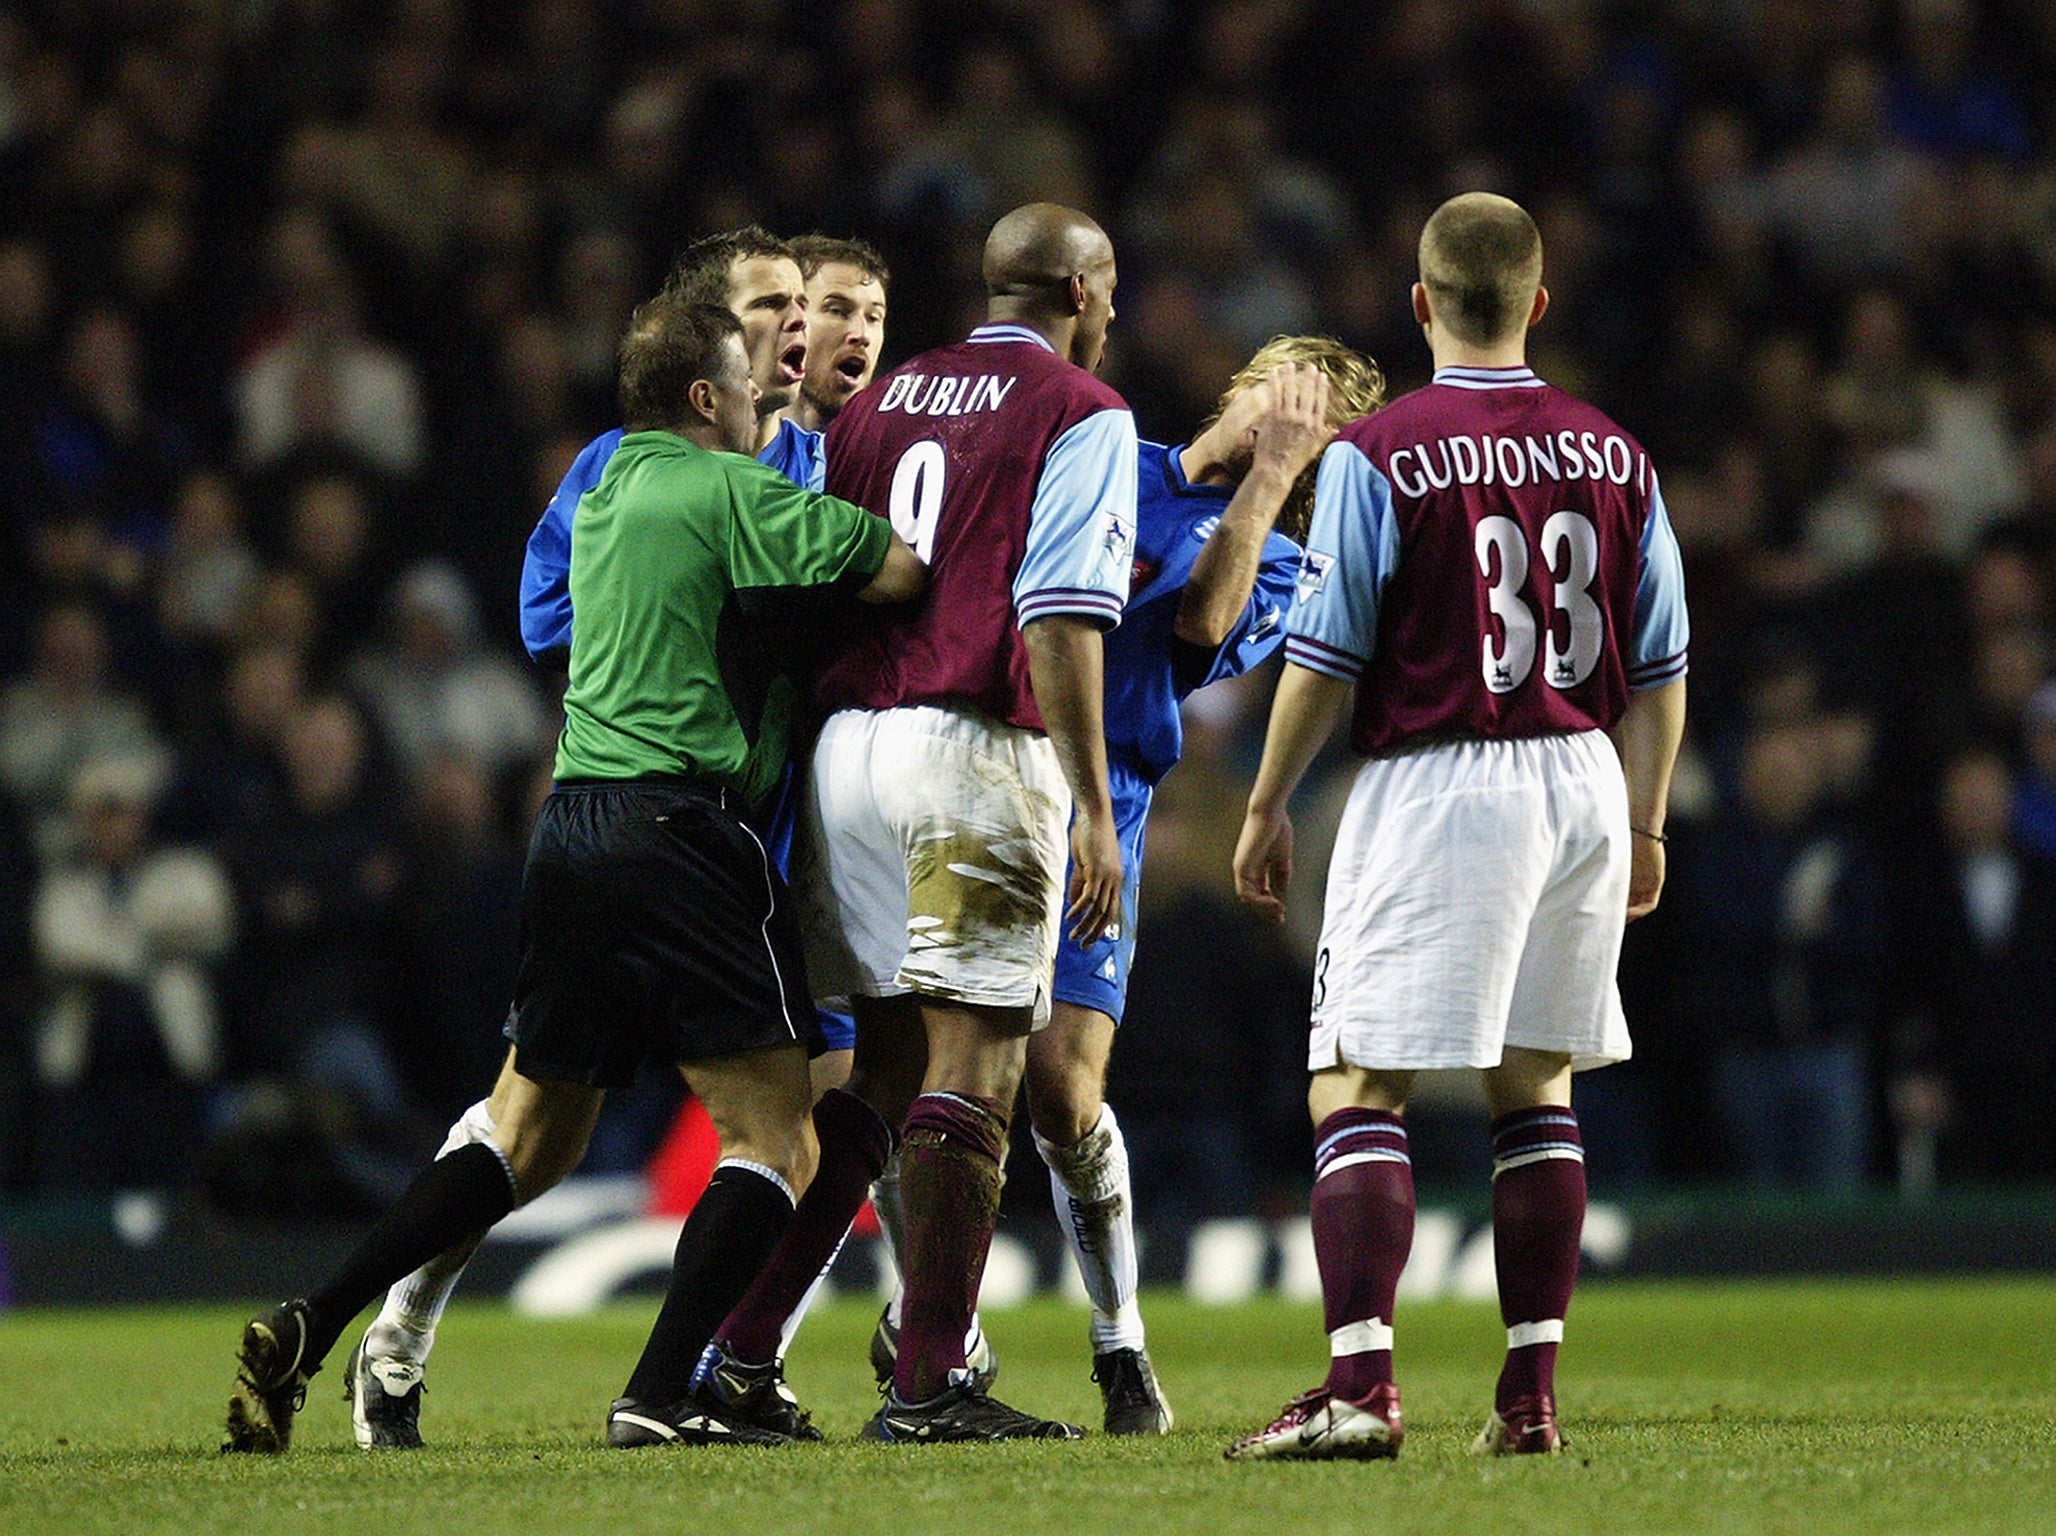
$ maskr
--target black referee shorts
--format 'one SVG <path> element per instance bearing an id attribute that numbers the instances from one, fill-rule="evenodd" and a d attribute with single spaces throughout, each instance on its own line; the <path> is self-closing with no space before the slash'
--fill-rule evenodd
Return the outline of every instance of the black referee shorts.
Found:
<path id="1" fill-rule="evenodd" d="M 509 1029 L 523 1076 L 624 1087 L 644 1057 L 687 1063 L 780 1044 L 798 1044 L 811 1055 L 823 1048 L 786 889 L 758 837 L 724 806 L 718 792 L 659 780 L 559 786 L 545 802 L 531 839 L 521 893 L 521 950 Z"/>

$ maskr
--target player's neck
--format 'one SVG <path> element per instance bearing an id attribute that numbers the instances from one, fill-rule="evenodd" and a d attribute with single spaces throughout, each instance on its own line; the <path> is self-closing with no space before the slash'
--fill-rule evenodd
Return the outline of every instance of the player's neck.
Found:
<path id="1" fill-rule="evenodd" d="M 1510 342 L 1487 346 L 1476 346 L 1445 335 L 1431 336 L 1431 354 L 1436 371 L 1446 368 L 1518 369 L 1527 367 L 1524 335 Z"/>
<path id="2" fill-rule="evenodd" d="M 1053 316 L 1045 307 L 1004 295 L 994 295 L 988 301 L 987 323 L 1017 325 L 1033 331 L 1042 336 L 1060 357 L 1068 358 L 1076 324 L 1075 316 Z"/>
<path id="3" fill-rule="evenodd" d="M 776 437 L 781 425 L 784 413 L 780 410 L 758 418 L 757 435 L 754 449 L 754 453 L 762 453 Z"/>
<path id="4" fill-rule="evenodd" d="M 778 414 L 781 418 L 790 422 L 800 429 L 817 434 L 825 432 L 829 419 L 812 400 L 801 394 L 796 397 L 793 404 Z"/>

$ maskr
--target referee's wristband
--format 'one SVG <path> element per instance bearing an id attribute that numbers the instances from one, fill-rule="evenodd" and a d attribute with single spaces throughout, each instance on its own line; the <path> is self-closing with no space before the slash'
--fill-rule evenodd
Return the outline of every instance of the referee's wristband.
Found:
<path id="1" fill-rule="evenodd" d="M 1667 834 L 1638 827 L 1631 827 L 1631 833 L 1649 839 L 1660 844 L 1668 843 Z"/>

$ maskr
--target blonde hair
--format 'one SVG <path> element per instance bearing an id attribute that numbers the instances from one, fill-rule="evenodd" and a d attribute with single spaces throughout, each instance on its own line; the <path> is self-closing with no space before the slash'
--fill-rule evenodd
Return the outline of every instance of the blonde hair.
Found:
<path id="1" fill-rule="evenodd" d="M 1232 401 L 1278 368 L 1289 364 L 1309 364 L 1320 369 L 1330 381 L 1332 392 L 1329 426 L 1337 429 L 1380 408 L 1386 401 L 1386 380 L 1376 361 L 1329 336 L 1282 335 L 1271 338 L 1235 373 L 1220 396 L 1214 410 L 1193 436 L 1198 437 L 1218 421 Z M 1304 544 L 1310 524 L 1318 460 L 1303 471 L 1289 492 L 1277 521 L 1278 531 Z"/>

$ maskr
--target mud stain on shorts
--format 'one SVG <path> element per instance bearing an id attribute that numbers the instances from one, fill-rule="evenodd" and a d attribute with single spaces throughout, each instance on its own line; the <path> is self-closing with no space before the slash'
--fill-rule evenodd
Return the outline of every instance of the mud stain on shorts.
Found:
<path id="1" fill-rule="evenodd" d="M 909 859 L 909 961 L 940 959 L 946 950 L 953 966 L 974 966 L 988 959 L 1008 964 L 1019 963 L 1023 934 L 1038 931 L 1047 923 L 1050 903 L 1049 873 L 1034 843 L 1017 835 L 994 838 L 961 828 L 917 841 Z"/>

